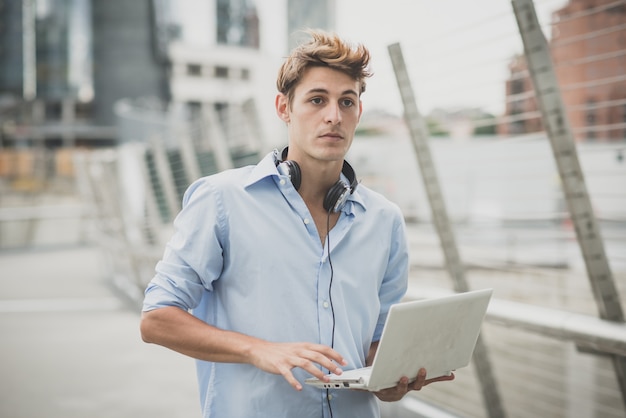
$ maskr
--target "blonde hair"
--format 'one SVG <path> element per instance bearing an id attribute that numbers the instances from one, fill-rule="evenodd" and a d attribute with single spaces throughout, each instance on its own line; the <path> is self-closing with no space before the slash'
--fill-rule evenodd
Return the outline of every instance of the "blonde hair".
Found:
<path id="1" fill-rule="evenodd" d="M 319 30 L 309 30 L 312 40 L 295 48 L 285 60 L 279 70 L 277 81 L 277 87 L 278 91 L 288 97 L 289 103 L 292 100 L 295 88 L 300 81 L 306 69 L 313 67 L 327 67 L 344 73 L 360 83 L 360 93 L 364 92 L 366 88 L 365 79 L 372 75 L 368 67 L 370 56 L 368 49 L 361 44 L 351 45 L 337 35 Z"/>

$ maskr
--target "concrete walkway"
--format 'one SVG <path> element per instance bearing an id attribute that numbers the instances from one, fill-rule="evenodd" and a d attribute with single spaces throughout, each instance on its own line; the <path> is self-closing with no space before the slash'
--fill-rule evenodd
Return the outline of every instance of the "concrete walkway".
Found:
<path id="1" fill-rule="evenodd" d="M 0 416 L 8 418 L 82 418 L 149 417 L 153 418 L 200 417 L 200 411 L 193 360 L 160 347 L 142 343 L 139 333 L 139 310 L 116 295 L 103 276 L 102 262 L 95 248 L 64 247 L 33 250 L 0 252 Z"/>

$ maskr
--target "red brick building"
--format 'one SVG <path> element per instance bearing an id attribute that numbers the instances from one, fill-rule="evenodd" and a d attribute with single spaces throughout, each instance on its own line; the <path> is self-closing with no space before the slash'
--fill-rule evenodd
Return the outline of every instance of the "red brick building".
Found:
<path id="1" fill-rule="evenodd" d="M 538 132 L 543 130 L 540 113 L 535 98 L 532 81 L 529 74 L 525 58 L 523 55 L 518 55 L 513 58 L 509 64 L 509 71 L 510 75 L 505 87 L 506 95 L 505 115 L 498 129 L 499 133 L 506 135 L 517 135 L 527 133 Z"/>
<path id="2" fill-rule="evenodd" d="M 550 44 L 557 77 L 572 129 L 577 141 L 613 141 L 626 139 L 626 4 L 608 0 L 570 0 L 566 6 L 554 12 Z M 507 104 L 504 118 L 499 131 L 503 134 L 515 134 L 535 132 L 542 129 L 536 118 L 537 107 L 534 96 L 531 92 L 532 86 L 523 56 L 518 56 L 509 64 L 510 76 L 506 83 Z"/>

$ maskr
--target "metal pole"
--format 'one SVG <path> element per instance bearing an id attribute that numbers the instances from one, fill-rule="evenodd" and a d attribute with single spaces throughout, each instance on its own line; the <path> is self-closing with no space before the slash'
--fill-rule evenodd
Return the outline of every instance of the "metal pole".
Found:
<path id="1" fill-rule="evenodd" d="M 174 218 L 181 208 L 180 198 L 178 196 L 174 179 L 174 175 L 168 161 L 166 148 L 161 137 L 155 136 L 149 139 L 149 146 L 153 156 L 156 176 L 162 186 L 162 190 L 167 208 L 169 218 L 168 221 Z M 156 191 L 151 185 L 149 174 L 147 172 L 145 159 L 141 155 L 137 155 L 137 160 L 142 167 L 142 171 L 146 171 L 144 179 L 145 188 L 153 194 L 153 201 L 156 202 Z M 155 219 L 160 218 L 156 215 Z M 190 179 L 191 183 L 194 179 Z M 144 153 L 148 150 L 143 150 Z"/>
<path id="2" fill-rule="evenodd" d="M 215 157 L 218 172 L 233 168 L 234 165 L 230 151 L 228 141 L 224 132 L 220 124 L 219 118 L 213 104 L 211 103 L 205 103 L 202 108 L 203 124 L 204 124 L 203 129 L 205 139 L 209 141 L 211 149 Z"/>
<path id="3" fill-rule="evenodd" d="M 624 322 L 624 316 L 619 297 L 605 251 L 600 229 L 592 207 L 583 172 L 579 162 L 577 150 L 560 92 L 551 57 L 549 45 L 541 30 L 532 0 L 512 0 L 512 4 L 523 43 L 529 70 L 533 83 L 542 117 L 552 148 L 571 218 L 575 228 L 578 243 L 581 249 L 591 286 L 601 318 L 618 322 Z M 612 356 L 614 366 L 624 402 L 626 405 L 626 356 Z"/>
<path id="4" fill-rule="evenodd" d="M 458 292 L 464 292 L 469 290 L 464 267 L 461 261 L 455 238 L 447 212 L 428 142 L 428 134 L 425 123 L 419 112 L 402 53 L 400 45 L 396 43 L 388 47 L 390 56 L 394 69 L 398 86 L 404 106 L 404 115 L 416 154 L 425 188 L 430 204 L 434 224 L 439 237 L 444 255 L 446 268 L 453 280 L 454 289 Z M 480 335 L 474 351 L 473 360 L 478 372 L 478 378 L 482 387 L 482 392 L 489 417 L 504 417 L 505 413 L 489 359 L 488 350 Z"/>
<path id="5" fill-rule="evenodd" d="M 22 46 L 23 55 L 22 62 L 23 67 L 22 70 L 23 77 L 22 92 L 24 100 L 29 101 L 34 100 L 37 94 L 36 49 L 35 14 L 35 6 L 33 0 L 22 0 L 22 29 L 23 27 Z"/>

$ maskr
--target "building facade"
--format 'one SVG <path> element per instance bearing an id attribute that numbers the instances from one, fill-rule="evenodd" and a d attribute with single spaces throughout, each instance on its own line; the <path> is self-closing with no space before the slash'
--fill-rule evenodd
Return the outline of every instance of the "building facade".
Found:
<path id="1" fill-rule="evenodd" d="M 93 97 L 91 10 L 91 2 L 87 0 L 32 0 L 14 1 L 0 0 L 0 63 L 0 105 L 3 109 L 3 122 L 0 126 L 0 138 L 6 144 L 18 143 L 27 145 L 42 143 L 49 145 L 64 144 L 74 144 L 77 139 L 101 135 L 109 136 L 110 132 L 95 132 L 87 122 Z"/>
<path id="2" fill-rule="evenodd" d="M 506 82 L 505 87 L 506 100 L 505 107 L 505 115 L 500 123 L 498 130 L 500 134 L 507 135 L 516 135 L 537 132 L 543 130 L 543 126 L 534 93 L 532 81 L 529 76 L 527 64 L 523 55 L 517 55 L 509 62 L 509 77 Z"/>
<path id="3" fill-rule="evenodd" d="M 287 53 L 291 41 L 290 34 L 307 27 L 333 28 L 335 19 L 334 0 L 320 2 L 269 0 L 258 2 L 251 0 L 139 0 L 130 2 L 122 0 L 0 0 L 0 105 L 5 109 L 0 138 L 7 145 L 15 142 L 32 143 L 31 138 L 42 138 L 50 144 L 66 144 L 103 139 L 107 144 L 118 140 L 115 128 L 119 121 L 114 109 L 119 100 L 148 98 L 162 103 L 163 107 L 181 107 L 194 115 L 210 108 L 217 111 L 219 120 L 230 126 L 239 126 L 235 114 L 248 113 L 256 107 L 256 128 L 280 143 L 282 128 L 274 113 L 275 77 L 281 59 Z"/>
<path id="4" fill-rule="evenodd" d="M 564 7 L 554 12 L 550 44 L 555 71 L 571 127 L 576 141 L 615 141 L 626 140 L 626 43 L 626 5 L 609 0 L 570 0 Z M 538 117 L 537 106 L 524 56 L 516 56 L 509 65 L 509 78 L 506 82 L 506 110 L 498 131 L 503 134 L 516 134 L 536 132 L 543 129 Z"/>
<path id="5" fill-rule="evenodd" d="M 554 24 L 552 33 L 551 48 L 564 101 L 567 105 L 569 119 L 577 139 L 590 141 L 599 140 L 626 140 L 626 54 L 626 32 L 623 28 L 626 23 L 626 4 L 618 4 L 611 0 L 571 0 L 566 6 L 556 11 L 553 16 Z"/>
<path id="6" fill-rule="evenodd" d="M 302 0 L 287 0 L 287 19 L 288 25 L 287 29 L 288 37 L 288 48 L 292 49 L 307 36 L 302 30 L 311 29 L 315 29 L 334 30 L 336 26 L 336 0 L 322 0 L 318 1 Z"/>

